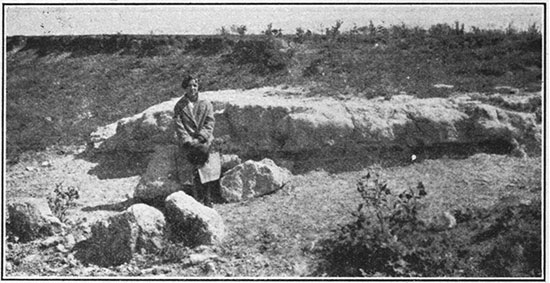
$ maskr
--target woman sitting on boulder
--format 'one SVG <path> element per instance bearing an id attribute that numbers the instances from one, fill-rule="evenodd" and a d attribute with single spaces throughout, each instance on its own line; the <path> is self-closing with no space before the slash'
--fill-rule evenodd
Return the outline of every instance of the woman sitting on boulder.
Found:
<path id="1" fill-rule="evenodd" d="M 209 101 L 203 100 L 199 100 L 199 89 L 198 79 L 190 75 L 184 77 L 181 85 L 185 92 L 184 96 L 178 101 L 174 109 L 174 119 L 178 145 L 182 154 L 178 154 L 176 159 L 178 170 L 178 174 L 180 181 L 183 185 L 191 185 L 193 197 L 208 206 L 212 206 L 212 187 L 216 185 L 214 181 L 219 180 L 221 168 L 219 154 L 210 154 L 210 147 L 213 140 L 213 131 L 215 122 L 212 105 Z M 184 161 L 180 156 L 185 156 Z M 191 164 L 186 164 L 185 159 Z"/>

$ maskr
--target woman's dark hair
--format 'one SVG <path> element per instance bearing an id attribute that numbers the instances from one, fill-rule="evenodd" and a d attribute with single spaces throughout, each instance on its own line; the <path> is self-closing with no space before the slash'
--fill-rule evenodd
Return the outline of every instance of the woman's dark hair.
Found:
<path id="1" fill-rule="evenodd" d="M 196 79 L 198 78 L 192 75 L 188 74 L 186 75 L 185 75 L 183 79 L 181 85 L 183 89 L 184 87 L 184 89 L 188 87 L 191 80 Z"/>

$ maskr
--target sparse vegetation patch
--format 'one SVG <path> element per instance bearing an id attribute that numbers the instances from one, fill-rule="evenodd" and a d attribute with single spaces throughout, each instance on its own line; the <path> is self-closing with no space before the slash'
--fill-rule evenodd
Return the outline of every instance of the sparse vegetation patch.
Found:
<path id="1" fill-rule="evenodd" d="M 317 272 L 328 276 L 403 277 L 536 277 L 541 276 L 541 199 L 523 200 L 513 197 L 503 198 L 493 207 L 484 209 L 476 207 L 462 211 L 441 212 L 429 221 L 421 218 L 419 213 L 425 206 L 422 199 L 430 191 L 420 182 L 415 189 L 409 188 L 398 194 L 392 190 L 376 176 L 372 180 L 370 172 L 357 183 L 357 189 L 363 200 L 353 214 L 355 221 L 341 226 L 332 237 L 324 241 L 324 255 L 326 260 Z"/>

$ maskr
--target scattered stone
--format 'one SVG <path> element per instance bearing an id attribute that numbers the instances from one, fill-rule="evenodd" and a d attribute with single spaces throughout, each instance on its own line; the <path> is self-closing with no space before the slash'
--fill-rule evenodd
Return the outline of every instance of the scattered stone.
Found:
<path id="1" fill-rule="evenodd" d="M 76 225 L 76 224 L 73 219 L 65 219 L 64 223 L 68 226 L 71 227 Z"/>
<path id="2" fill-rule="evenodd" d="M 63 237 L 59 236 L 52 236 L 45 239 L 40 242 L 40 246 L 43 248 L 46 248 L 58 245 L 59 243 L 63 242 Z"/>
<path id="3" fill-rule="evenodd" d="M 213 259 L 217 259 L 218 257 L 218 256 L 214 254 L 201 253 L 199 254 L 193 254 L 189 255 L 189 264 L 194 265 L 196 265 Z"/>
<path id="4" fill-rule="evenodd" d="M 89 234 L 92 232 L 91 223 L 87 222 L 84 222 L 78 225 L 78 229 L 84 233 Z"/>
<path id="5" fill-rule="evenodd" d="M 294 263 L 293 268 L 294 272 L 299 275 L 305 275 L 309 273 L 309 271 L 308 266 L 306 262 L 300 261 L 301 262 Z"/>
<path id="6" fill-rule="evenodd" d="M 89 237 L 88 237 L 85 235 L 81 233 L 77 233 L 77 235 L 75 237 L 75 241 L 78 242 L 86 241 Z"/>
<path id="7" fill-rule="evenodd" d="M 226 234 L 225 226 L 221 217 L 214 209 L 205 206 L 198 202 L 192 197 L 182 192 L 177 192 L 166 198 L 165 204 L 167 221 L 170 229 L 170 237 L 177 241 L 182 241 L 189 246 L 205 245 L 209 245 L 221 243 Z"/>
<path id="8" fill-rule="evenodd" d="M 444 211 L 438 215 L 432 217 L 431 222 L 430 220 L 429 224 L 433 229 L 438 230 L 442 230 L 451 229 L 455 227 L 457 223 L 456 219 L 453 214 L 448 211 Z"/>
<path id="9" fill-rule="evenodd" d="M 232 202 L 236 202 L 260 196 L 277 191 L 289 182 L 291 175 L 290 171 L 284 168 L 279 167 L 271 160 L 266 158 L 258 162 L 257 161 L 249 160 L 239 165 L 227 172 L 225 176 L 221 179 L 220 188 L 222 197 L 225 201 Z"/>
<path id="10" fill-rule="evenodd" d="M 65 236 L 64 243 L 65 243 L 65 247 L 70 250 L 75 246 L 76 242 L 76 240 L 73 234 L 68 234 L 70 235 Z"/>
<path id="11" fill-rule="evenodd" d="M 68 251 L 64 245 L 62 244 L 58 244 L 56 247 L 56 249 L 60 252 L 64 253 L 68 252 Z"/>
<path id="12" fill-rule="evenodd" d="M 519 203 L 522 205 L 527 205 L 525 206 L 531 205 L 532 201 L 533 200 L 527 199 L 521 199 Z"/>
<path id="13" fill-rule="evenodd" d="M 449 211 L 445 211 L 443 214 L 447 224 L 447 228 L 454 228 L 456 226 L 457 222 L 454 216 Z"/>
<path id="14" fill-rule="evenodd" d="M 78 146 L 72 150 L 72 153 L 75 155 L 81 154 L 85 152 L 87 148 L 86 146 Z"/>
<path id="15" fill-rule="evenodd" d="M 214 263 L 211 261 L 207 261 L 204 265 L 204 267 L 203 267 L 206 273 L 214 273 L 216 272 L 216 268 Z"/>
<path id="16" fill-rule="evenodd" d="M 29 263 L 37 261 L 40 261 L 41 259 L 40 255 L 36 254 L 32 254 L 25 257 L 20 261 L 24 263 Z"/>
<path id="17" fill-rule="evenodd" d="M 76 259 L 73 253 L 71 253 L 67 255 L 67 261 L 70 267 L 74 267 L 78 266 L 79 262 Z"/>
<path id="18" fill-rule="evenodd" d="M 162 274 L 166 274 L 172 272 L 172 269 L 168 267 L 156 267 L 156 268 L 158 272 L 158 273 Z"/>
<path id="19" fill-rule="evenodd" d="M 28 171 L 33 172 L 31 171 L 35 171 L 38 169 L 35 167 L 31 166 L 27 166 L 25 169 Z"/>
<path id="20" fill-rule="evenodd" d="M 212 250 L 212 246 L 208 245 L 200 245 L 193 248 L 193 249 L 196 253 L 200 253 L 211 252 Z"/>
<path id="21" fill-rule="evenodd" d="M 156 266 L 158 267 L 152 267 L 147 269 L 143 269 L 142 272 L 144 274 L 161 275 L 169 273 L 173 270 L 167 267 L 160 267 Z"/>
<path id="22" fill-rule="evenodd" d="M 158 252 L 162 247 L 162 240 L 165 224 L 165 220 L 162 212 L 150 206 L 143 204 L 134 204 L 125 211 L 111 217 L 106 220 L 100 221 L 96 223 L 92 226 L 92 236 L 90 239 L 92 250 L 89 251 L 91 255 L 89 260 L 93 260 L 95 264 L 102 266 L 118 265 L 130 260 L 136 252 L 141 250 L 142 248 L 150 252 Z"/>
<path id="23" fill-rule="evenodd" d="M 31 198 L 23 198 L 8 204 L 9 223 L 7 225 L 7 229 L 13 232 L 21 241 L 26 242 L 45 236 L 51 236 L 55 234 L 59 234 L 63 232 L 63 226 L 60 220 L 53 215 L 47 201 L 43 199 Z"/>

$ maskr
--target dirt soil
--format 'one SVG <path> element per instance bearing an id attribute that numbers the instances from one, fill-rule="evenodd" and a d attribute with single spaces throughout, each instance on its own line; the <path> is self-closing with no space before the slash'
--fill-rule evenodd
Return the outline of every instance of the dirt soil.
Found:
<path id="1" fill-rule="evenodd" d="M 429 204 L 425 214 L 427 218 L 447 210 L 467 208 L 473 206 L 488 207 L 502 197 L 515 196 L 527 200 L 540 194 L 541 158 L 518 158 L 502 155 L 477 154 L 464 159 L 417 160 L 407 165 L 384 168 L 373 166 L 362 170 L 338 173 L 330 173 L 322 169 L 313 170 L 293 177 L 291 184 L 276 193 L 245 202 L 228 204 L 215 204 L 214 207 L 224 219 L 229 234 L 223 245 L 216 247 L 200 247 L 194 250 L 176 245 L 156 254 L 137 254 L 131 262 L 117 267 L 101 267 L 75 260 L 76 250 L 62 252 L 54 247 L 40 248 L 40 240 L 28 243 L 8 242 L 6 252 L 6 273 L 8 277 L 47 276 L 85 277 L 90 276 L 147 276 L 208 277 L 287 277 L 324 276 L 316 272 L 318 243 L 341 225 L 350 222 L 360 199 L 355 187 L 358 179 L 369 171 L 379 172 L 392 190 L 400 191 L 422 180 L 429 192 L 425 200 Z M 9 202 L 20 197 L 46 198 L 58 183 L 79 188 L 80 197 L 76 202 L 76 206 L 68 211 L 66 222 L 76 231 L 86 223 L 90 223 L 120 212 L 132 204 L 133 191 L 146 167 L 149 155 L 112 154 L 91 156 L 79 148 L 66 152 L 44 152 L 6 169 L 5 199 Z M 197 263 L 189 262 L 191 254 L 205 251 L 217 254 L 216 260 Z"/>

